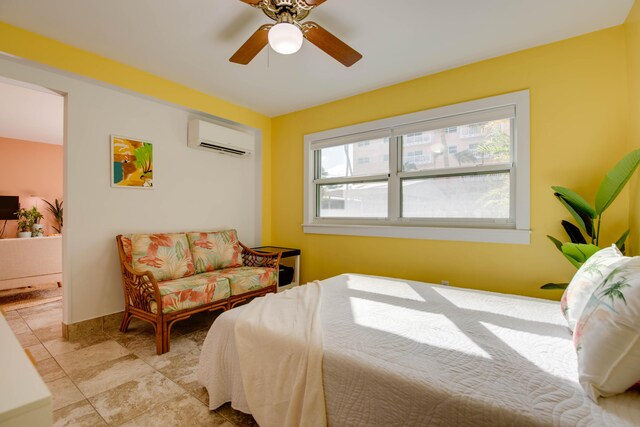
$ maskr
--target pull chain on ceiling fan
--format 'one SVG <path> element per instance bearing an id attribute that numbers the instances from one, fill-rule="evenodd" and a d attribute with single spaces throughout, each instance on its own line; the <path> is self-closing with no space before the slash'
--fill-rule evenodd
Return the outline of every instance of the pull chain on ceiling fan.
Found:
<path id="1" fill-rule="evenodd" d="M 283 54 L 292 54 L 299 50 L 305 38 L 345 66 L 349 67 L 361 59 L 362 55 L 342 41 L 314 22 L 302 22 L 314 8 L 325 2 L 327 0 L 240 0 L 243 2 L 260 9 L 276 23 L 261 26 L 240 48 L 230 59 L 231 62 L 246 65 L 268 44 L 277 52 Z"/>

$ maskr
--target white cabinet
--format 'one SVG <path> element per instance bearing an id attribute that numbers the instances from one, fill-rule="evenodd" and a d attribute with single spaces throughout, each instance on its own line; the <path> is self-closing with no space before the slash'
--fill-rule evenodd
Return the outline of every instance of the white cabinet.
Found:
<path id="1" fill-rule="evenodd" d="M 36 369 L 31 362 L 10 328 L 4 316 L 0 314 L 0 427 L 38 427 L 51 426 L 53 422 L 51 394 Z"/>

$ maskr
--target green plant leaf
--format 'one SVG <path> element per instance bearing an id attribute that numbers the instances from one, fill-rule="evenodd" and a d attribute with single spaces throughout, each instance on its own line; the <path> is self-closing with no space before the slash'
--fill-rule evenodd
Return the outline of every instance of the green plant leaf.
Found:
<path id="1" fill-rule="evenodd" d="M 572 205 L 559 193 L 555 193 L 555 195 L 558 199 L 567 209 L 571 214 L 578 224 L 587 235 L 591 237 L 593 236 L 593 220 L 590 216 L 589 217 L 590 213 L 584 212 L 579 211 Z"/>
<path id="2" fill-rule="evenodd" d="M 562 252 L 562 247 L 563 243 L 559 240 L 549 235 L 546 236 L 554 243 L 558 250 Z"/>
<path id="3" fill-rule="evenodd" d="M 567 288 L 568 284 L 569 283 L 548 283 L 540 287 L 540 289 L 548 290 L 553 289 L 561 289 L 563 290 Z"/>
<path id="4" fill-rule="evenodd" d="M 609 171 L 601 183 L 596 195 L 596 213 L 599 215 L 606 210 L 622 190 L 640 164 L 640 148 L 628 154 Z"/>
<path id="5" fill-rule="evenodd" d="M 559 186 L 551 186 L 554 192 L 562 196 L 567 202 L 573 206 L 576 211 L 583 213 L 593 219 L 597 216 L 596 211 L 585 199 L 575 192 L 565 187 Z"/>
<path id="6" fill-rule="evenodd" d="M 569 261 L 577 268 L 578 268 L 591 256 L 600 250 L 598 246 L 591 244 L 564 243 L 561 248 L 562 252 Z"/>
<path id="7" fill-rule="evenodd" d="M 579 228 L 573 224 L 567 221 L 563 220 L 561 223 L 572 243 L 578 243 L 585 244 L 587 243 Z"/>
<path id="8" fill-rule="evenodd" d="M 623 254 L 623 256 L 626 252 L 626 241 L 629 235 L 630 231 L 631 230 L 627 229 L 616 242 L 615 244 L 618 248 Z"/>

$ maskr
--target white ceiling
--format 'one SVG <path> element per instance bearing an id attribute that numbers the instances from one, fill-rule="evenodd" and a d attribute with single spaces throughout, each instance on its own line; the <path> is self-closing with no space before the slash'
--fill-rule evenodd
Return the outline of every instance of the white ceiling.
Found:
<path id="1" fill-rule="evenodd" d="M 307 41 L 297 55 L 281 56 L 266 48 L 247 66 L 229 63 L 228 59 L 261 24 L 271 22 L 263 13 L 237 0 L 54 0 L 0 0 L 0 18 L 5 22 L 130 65 L 271 116 L 276 116 L 458 66 L 624 23 L 634 0 L 329 0 L 313 11 L 308 19 L 316 21 L 364 55 L 364 59 L 347 69 Z"/>
<path id="2" fill-rule="evenodd" d="M 64 112 L 64 97 L 49 90 L 28 84 L 0 78 L 0 137 L 59 145 L 63 144 Z"/>

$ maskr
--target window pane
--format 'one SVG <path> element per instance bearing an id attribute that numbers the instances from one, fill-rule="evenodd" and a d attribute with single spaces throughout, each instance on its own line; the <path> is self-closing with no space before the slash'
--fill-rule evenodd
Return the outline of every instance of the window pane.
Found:
<path id="1" fill-rule="evenodd" d="M 508 219 L 510 215 L 510 177 L 509 172 L 477 175 L 469 175 L 420 179 L 403 179 L 402 184 L 402 207 L 403 217 L 414 218 L 477 218 Z"/>
<path id="2" fill-rule="evenodd" d="M 389 141 L 387 137 L 383 139 L 368 140 L 355 143 L 332 147 L 319 150 L 319 166 L 320 170 L 316 172 L 316 178 L 330 178 L 339 177 L 362 176 L 380 174 L 387 174 L 389 170 L 388 160 L 389 148 Z"/>
<path id="3" fill-rule="evenodd" d="M 345 184 L 323 185 L 318 186 L 319 196 L 319 217 L 342 217 L 379 218 L 387 216 L 388 206 L 388 183 L 386 182 L 375 182 L 351 184 Z"/>
<path id="4" fill-rule="evenodd" d="M 498 120 L 455 127 L 445 128 L 432 131 L 407 134 L 402 136 L 402 170 L 408 172 L 413 171 L 445 168 L 510 163 L 512 158 L 511 129 L 511 119 Z"/>

